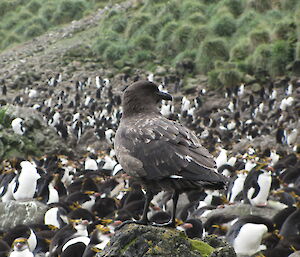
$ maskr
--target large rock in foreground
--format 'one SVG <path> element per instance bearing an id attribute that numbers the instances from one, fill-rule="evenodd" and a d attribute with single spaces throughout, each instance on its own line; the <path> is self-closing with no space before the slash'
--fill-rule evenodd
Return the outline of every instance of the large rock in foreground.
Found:
<path id="1" fill-rule="evenodd" d="M 236 256 L 234 250 L 224 242 L 220 240 L 219 243 L 215 243 L 220 239 L 211 240 L 206 242 L 214 242 L 214 247 L 200 240 L 192 240 L 186 237 L 184 233 L 180 232 L 175 229 L 160 228 L 151 226 L 145 226 L 132 224 L 125 226 L 116 233 L 111 240 L 109 245 L 107 245 L 103 252 L 98 253 L 96 256 L 101 257 L 148 257 L 154 256 L 167 257 L 222 257 L 232 257 Z"/>
<path id="2" fill-rule="evenodd" d="M 47 205 L 37 201 L 16 201 L 0 202 L 0 229 L 5 231 L 19 224 L 24 224 L 26 225 L 34 223 L 43 223 L 44 214 L 48 209 Z"/>

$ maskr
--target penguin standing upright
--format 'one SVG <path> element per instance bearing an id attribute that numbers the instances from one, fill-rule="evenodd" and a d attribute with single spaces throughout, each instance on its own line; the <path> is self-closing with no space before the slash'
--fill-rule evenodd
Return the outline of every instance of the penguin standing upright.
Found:
<path id="1" fill-rule="evenodd" d="M 262 207 L 267 205 L 267 201 L 269 194 L 271 186 L 272 180 L 271 174 L 269 171 L 263 170 L 258 170 L 252 169 L 248 174 L 246 178 L 244 183 L 243 194 L 244 201 L 249 204 Z"/>
<path id="2" fill-rule="evenodd" d="M 233 203 L 237 200 L 238 196 L 242 194 L 244 186 L 244 183 L 247 176 L 247 174 L 243 172 L 242 172 L 238 174 L 233 178 L 232 178 L 229 185 L 227 194 L 227 198 L 229 201 L 229 203 Z"/>
<path id="3" fill-rule="evenodd" d="M 12 188 L 13 190 L 13 196 L 15 200 L 24 200 L 33 199 L 33 198 L 35 194 L 37 184 L 37 180 L 41 177 L 40 176 L 36 168 L 28 161 L 22 161 L 20 164 L 21 168 L 21 171 L 17 176 L 14 182 L 14 184 Z"/>
<path id="4" fill-rule="evenodd" d="M 12 128 L 15 133 L 19 135 L 23 135 L 25 133 L 25 129 L 23 121 L 23 119 L 18 117 L 19 118 L 15 118 L 11 123 Z"/>
<path id="5" fill-rule="evenodd" d="M 16 175 L 14 172 L 9 172 L 11 173 L 4 174 L 3 173 L 1 177 L 0 188 L 0 198 L 2 202 L 6 202 L 12 200 L 13 200 L 12 188 L 14 181 L 14 179 Z"/>

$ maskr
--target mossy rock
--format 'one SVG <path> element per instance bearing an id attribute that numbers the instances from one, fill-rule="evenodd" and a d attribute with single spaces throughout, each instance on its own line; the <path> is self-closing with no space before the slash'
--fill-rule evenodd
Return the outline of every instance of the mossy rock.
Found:
<path id="1" fill-rule="evenodd" d="M 202 241 L 198 240 L 192 240 L 187 238 L 185 234 L 175 229 L 154 227 L 152 226 L 145 226 L 132 224 L 125 226 L 114 235 L 109 243 L 102 252 L 97 253 L 96 257 L 111 257 L 115 256 L 122 257 L 149 257 L 153 256 L 168 257 L 170 256 L 175 257 L 206 257 L 215 256 L 232 257 L 236 256 L 232 248 L 228 246 L 232 251 L 232 255 L 224 255 L 214 254 L 224 247 L 217 249 Z"/>

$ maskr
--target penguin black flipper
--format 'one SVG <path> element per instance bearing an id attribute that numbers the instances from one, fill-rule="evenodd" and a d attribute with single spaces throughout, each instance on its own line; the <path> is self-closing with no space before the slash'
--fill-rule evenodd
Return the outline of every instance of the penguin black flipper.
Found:
<path id="1" fill-rule="evenodd" d="M 18 174 L 15 178 L 15 186 L 13 192 L 14 193 L 16 193 L 18 189 L 19 185 L 19 178 L 20 174 Z"/>
<path id="2" fill-rule="evenodd" d="M 0 195 L 0 198 L 7 192 L 8 188 L 9 185 L 14 178 L 15 177 L 15 173 L 12 173 L 4 175 L 3 179 L 1 179 L 0 188 L 3 187 L 2 191 Z"/>
<path id="3" fill-rule="evenodd" d="M 246 203 L 250 204 L 250 201 L 248 197 L 248 192 L 252 187 L 254 190 L 254 191 L 251 197 L 252 198 L 256 197 L 258 195 L 260 188 L 260 187 L 257 181 L 258 180 L 258 176 L 262 173 L 260 172 L 259 172 L 254 169 L 250 171 L 247 176 L 244 183 L 243 193 L 243 197 L 245 202 Z"/>

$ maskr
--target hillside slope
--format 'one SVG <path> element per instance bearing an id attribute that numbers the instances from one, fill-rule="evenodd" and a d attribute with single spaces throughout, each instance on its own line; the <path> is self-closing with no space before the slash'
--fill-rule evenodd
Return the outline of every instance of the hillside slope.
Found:
<path id="1" fill-rule="evenodd" d="M 7 72 L 15 69 L 15 60 L 22 68 L 39 63 L 38 67 L 43 69 L 43 73 L 47 73 L 48 66 L 51 73 L 56 69 L 72 71 L 74 62 L 79 69 L 85 70 L 104 67 L 129 72 L 137 68 L 154 71 L 158 64 L 174 69 L 179 73 L 183 75 L 195 76 L 200 74 L 208 76 L 209 85 L 213 87 L 230 87 L 254 77 L 261 79 L 289 75 L 299 75 L 299 45 L 300 11 L 299 2 L 295 0 L 217 0 L 211 1 L 203 0 L 199 1 L 191 0 L 181 1 L 177 0 L 165 1 L 148 0 L 123 2 L 119 5 L 108 5 L 103 9 L 93 10 L 99 4 L 104 5 L 107 1 L 75 1 L 66 0 L 57 5 L 53 16 L 49 17 L 48 25 L 40 34 L 48 31 L 43 35 L 38 37 L 33 33 L 29 38 L 17 30 L 27 19 L 15 19 L 29 10 L 33 2 L 37 4 L 38 0 L 27 0 L 27 4 L 9 11 L 1 20 L 2 49 L 6 48 L 15 42 L 24 41 L 31 37 L 35 38 L 23 44 L 3 51 L 1 55 L 1 67 Z M 45 8 L 54 4 L 55 0 L 50 0 L 29 17 L 36 20 L 35 26 L 39 26 L 44 22 Z M 17 34 L 18 40 L 8 40 L 12 33 Z M 78 19 L 66 25 L 60 25 L 73 19 Z M 62 18 L 55 18 L 60 11 Z M 93 63 L 88 66 L 81 63 Z M 6 25 L 11 21 L 12 27 Z M 63 10 L 68 7 L 68 12 Z M 118 1 L 108 1 L 112 3 Z"/>

